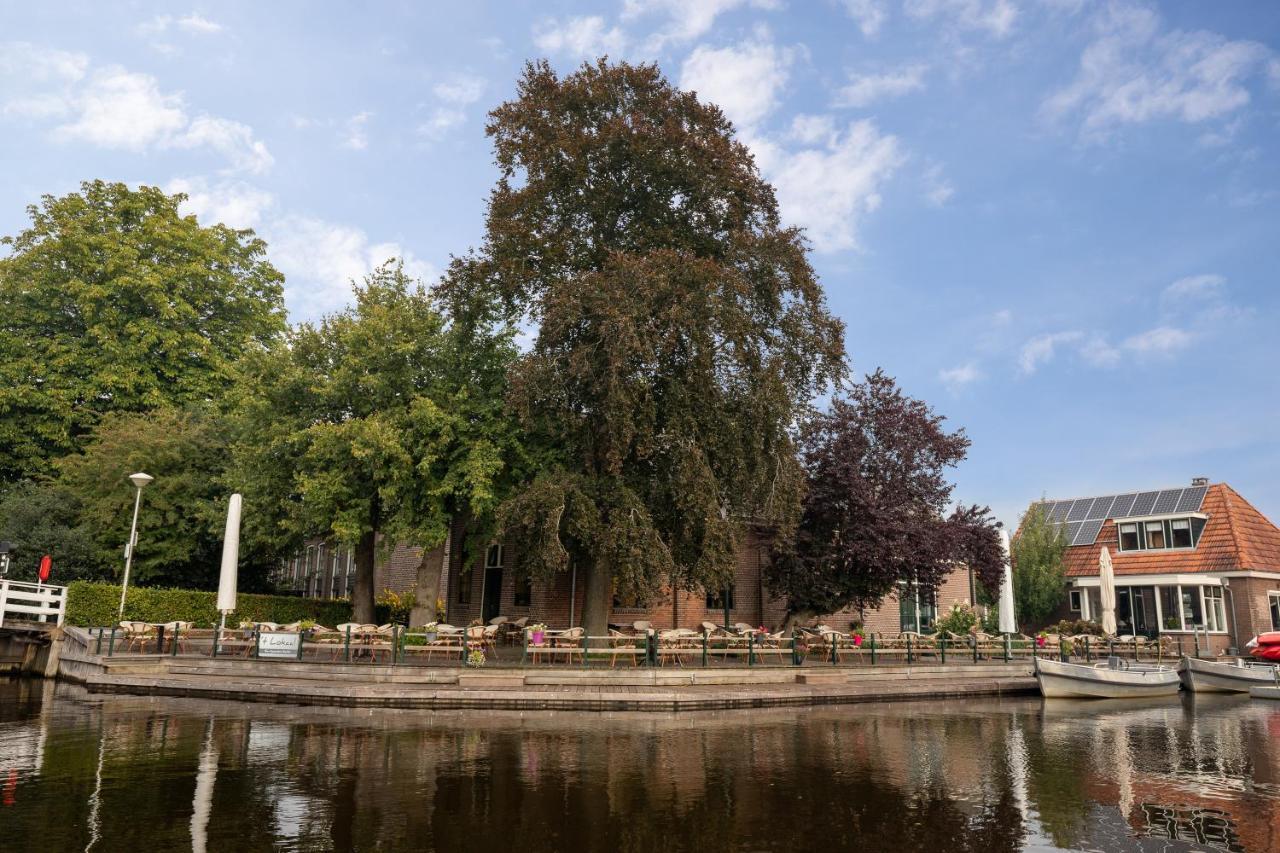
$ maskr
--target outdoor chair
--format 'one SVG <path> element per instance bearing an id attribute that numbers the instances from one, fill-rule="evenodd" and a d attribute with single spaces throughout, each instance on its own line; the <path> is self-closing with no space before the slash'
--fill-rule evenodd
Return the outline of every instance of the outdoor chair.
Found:
<path id="1" fill-rule="evenodd" d="M 278 631 L 282 628 L 278 623 L 270 622 L 260 622 L 255 625 L 256 629 L 261 632 L 262 631 L 274 632 Z"/>
<path id="2" fill-rule="evenodd" d="M 616 666 L 618 656 L 628 657 L 633 666 L 638 665 L 638 659 L 644 652 L 643 648 L 637 645 L 637 637 L 633 634 L 629 634 L 613 629 L 609 629 L 609 644 L 608 651 L 610 658 L 610 668 Z"/>
<path id="3" fill-rule="evenodd" d="M 635 632 L 641 634 L 647 634 L 653 627 L 651 622 L 643 620 L 633 622 L 632 627 Z"/>
<path id="4" fill-rule="evenodd" d="M 136 645 L 140 652 L 144 650 L 147 642 L 155 637 L 155 628 L 150 623 L 134 621 L 121 621 L 120 626 L 124 631 L 124 637 L 127 651 L 132 651 Z"/>
<path id="5" fill-rule="evenodd" d="M 489 620 L 488 625 L 492 626 L 496 626 L 501 625 L 509 621 L 508 617 L 501 615 L 499 615 Z"/>
<path id="6" fill-rule="evenodd" d="M 525 628 L 530 618 L 526 616 L 512 621 L 503 622 L 503 631 L 500 632 L 508 644 L 514 644 L 518 642 L 523 633 Z"/>
<path id="7" fill-rule="evenodd" d="M 187 635 L 192 628 L 192 622 L 177 620 L 165 624 L 165 631 L 170 643 L 177 645 L 177 651 L 181 653 L 185 651 L 187 644 Z"/>

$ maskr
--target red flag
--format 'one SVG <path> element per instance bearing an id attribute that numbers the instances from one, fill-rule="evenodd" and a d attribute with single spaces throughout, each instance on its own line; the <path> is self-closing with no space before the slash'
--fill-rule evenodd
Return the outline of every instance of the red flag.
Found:
<path id="1" fill-rule="evenodd" d="M 40 562 L 38 574 L 39 579 L 42 583 L 48 581 L 51 571 L 52 563 L 50 555 L 44 555 Z"/>

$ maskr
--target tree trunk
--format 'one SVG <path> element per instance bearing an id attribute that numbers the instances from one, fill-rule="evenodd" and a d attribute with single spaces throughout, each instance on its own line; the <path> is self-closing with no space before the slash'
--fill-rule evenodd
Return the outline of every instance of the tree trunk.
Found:
<path id="1" fill-rule="evenodd" d="M 814 618 L 818 615 L 815 611 L 799 609 L 788 609 L 781 630 L 785 632 L 789 632 L 800 623 Z"/>
<path id="2" fill-rule="evenodd" d="M 371 530 L 364 533 L 357 544 L 355 552 L 356 572 L 352 593 L 352 618 L 356 623 L 372 624 L 375 620 L 374 606 L 375 532 Z"/>
<path id="3" fill-rule="evenodd" d="M 423 551 L 417 570 L 415 594 L 417 603 L 410 613 L 410 625 L 419 627 L 437 621 L 438 617 L 436 603 L 440 597 L 440 584 L 447 546 Z"/>
<path id="4" fill-rule="evenodd" d="M 612 601 L 612 581 L 609 571 L 592 560 L 579 562 L 579 576 L 585 576 L 584 589 L 584 600 L 581 623 L 585 630 L 587 636 L 599 637 L 607 635 L 607 623 Z"/>

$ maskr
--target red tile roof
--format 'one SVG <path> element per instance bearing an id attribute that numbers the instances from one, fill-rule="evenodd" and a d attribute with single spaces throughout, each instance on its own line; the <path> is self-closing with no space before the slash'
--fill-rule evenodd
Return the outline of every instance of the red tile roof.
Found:
<path id="1" fill-rule="evenodd" d="M 1100 552 L 1103 546 L 1110 548 L 1114 571 L 1118 575 L 1162 574 L 1253 570 L 1280 572 L 1280 530 L 1227 484 L 1214 484 L 1208 488 L 1201 510 L 1209 517 L 1195 550 L 1119 552 L 1115 520 L 1107 519 L 1094 544 L 1069 547 L 1064 558 L 1067 576 L 1097 575 Z"/>

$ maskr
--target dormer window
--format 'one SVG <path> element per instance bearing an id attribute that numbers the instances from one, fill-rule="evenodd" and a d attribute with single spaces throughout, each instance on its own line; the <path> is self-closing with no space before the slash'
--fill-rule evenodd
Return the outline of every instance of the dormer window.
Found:
<path id="1" fill-rule="evenodd" d="M 1143 519 L 1117 522 L 1119 550 L 1123 552 L 1147 550 L 1190 549 L 1195 547 L 1205 526 L 1205 518 L 1194 516 L 1189 518 Z"/>

